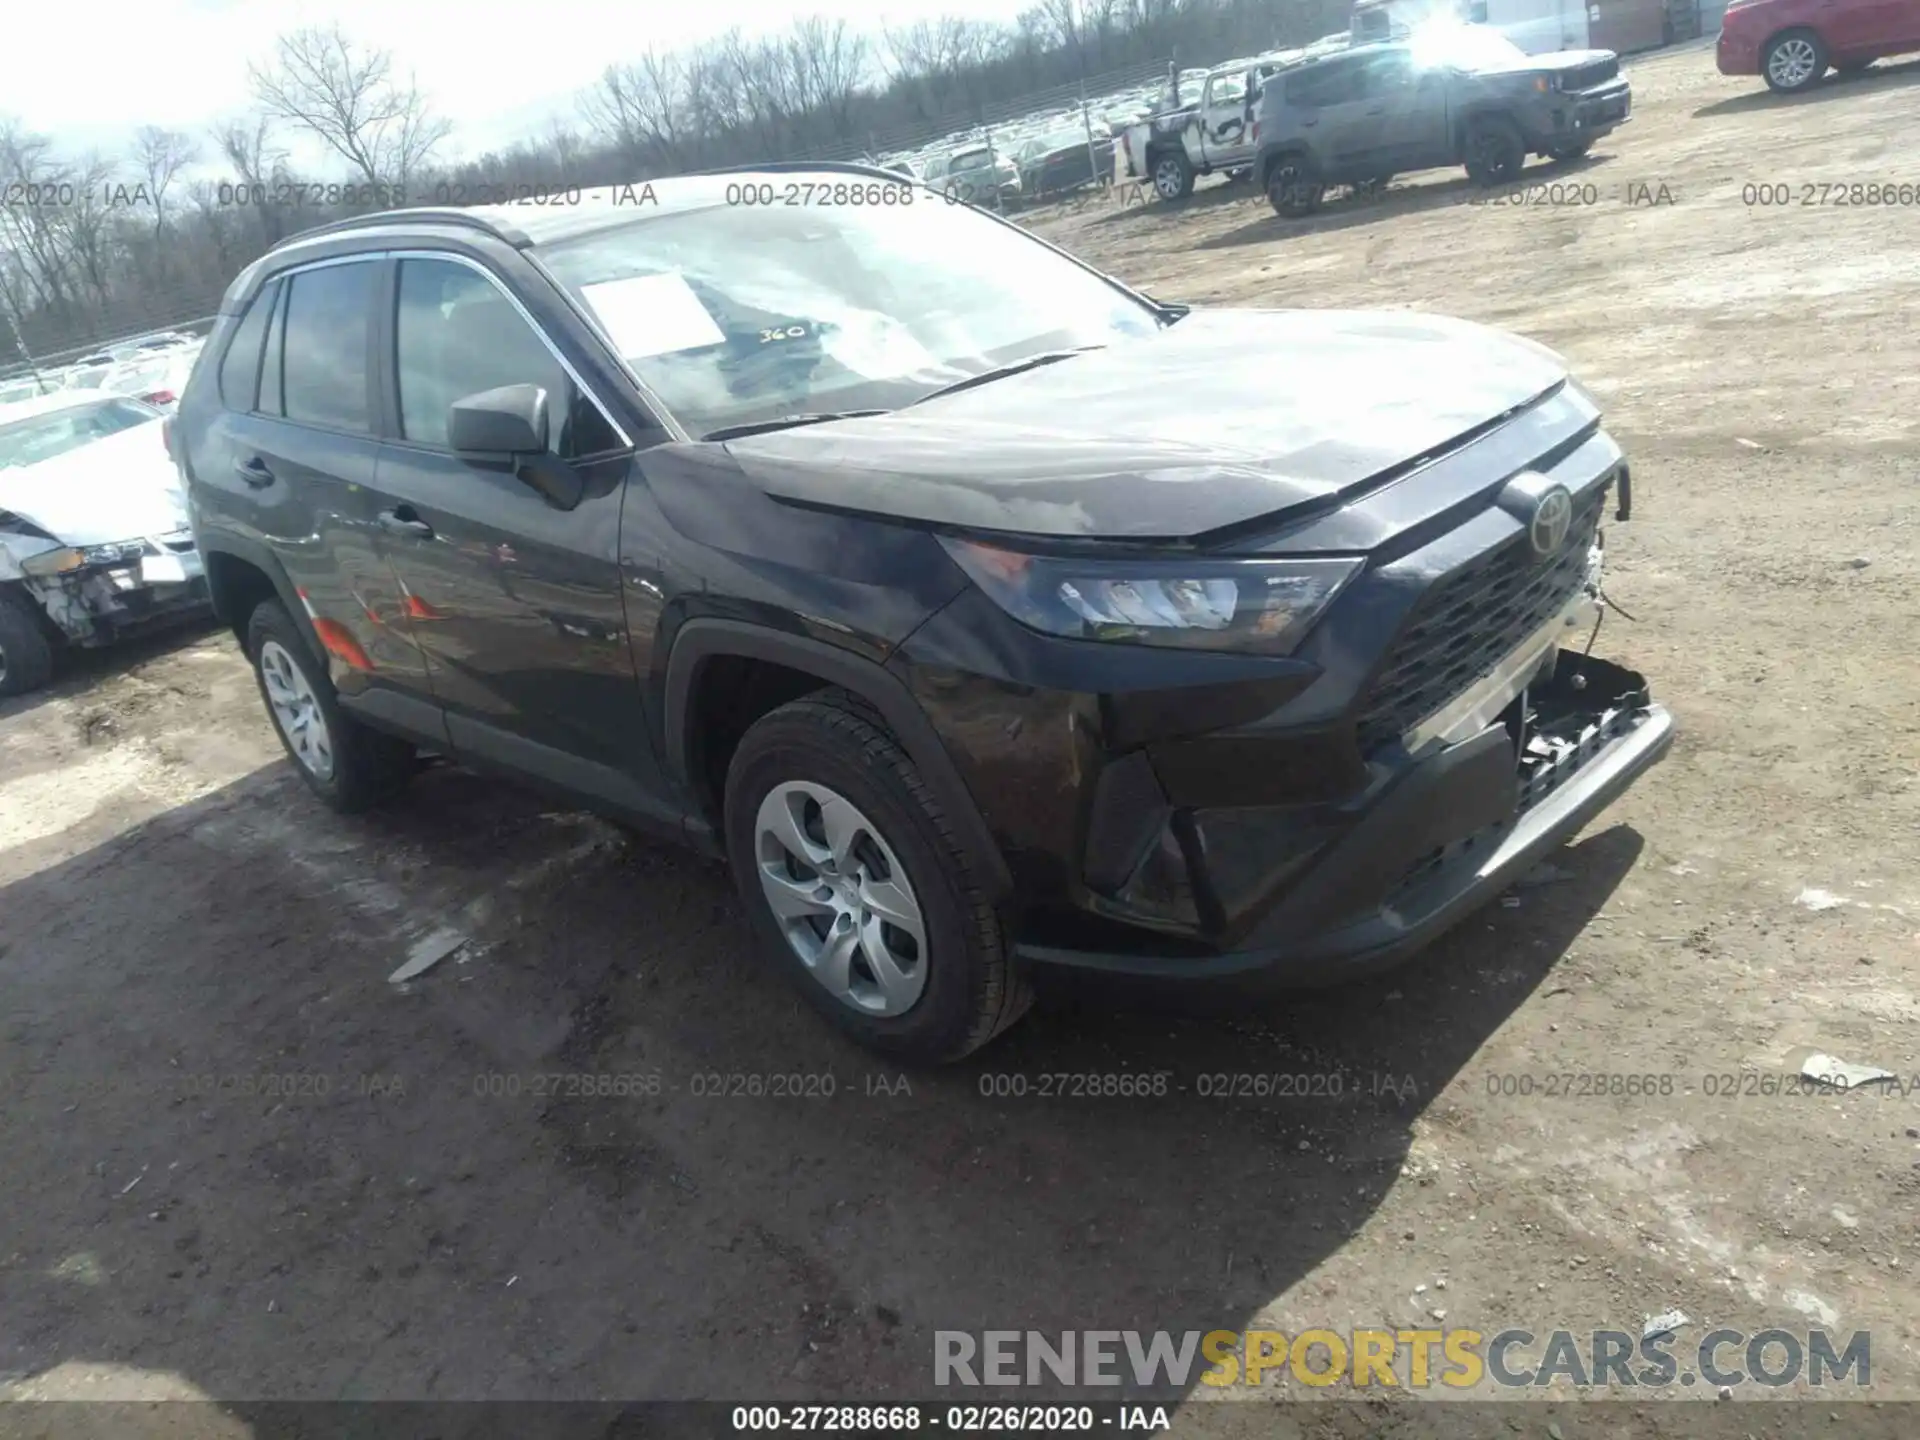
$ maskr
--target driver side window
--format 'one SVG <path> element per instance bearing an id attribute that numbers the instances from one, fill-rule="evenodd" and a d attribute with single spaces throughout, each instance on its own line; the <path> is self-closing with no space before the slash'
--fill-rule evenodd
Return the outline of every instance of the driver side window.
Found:
<path id="1" fill-rule="evenodd" d="M 507 385 L 533 383 L 547 392 L 550 453 L 570 461 L 620 448 L 619 439 L 595 404 L 576 387 L 561 364 L 498 287 L 471 267 L 451 261 L 405 259 L 400 261 L 395 329 L 395 364 L 402 436 L 412 442 L 446 449 L 450 406 L 469 395 Z"/>

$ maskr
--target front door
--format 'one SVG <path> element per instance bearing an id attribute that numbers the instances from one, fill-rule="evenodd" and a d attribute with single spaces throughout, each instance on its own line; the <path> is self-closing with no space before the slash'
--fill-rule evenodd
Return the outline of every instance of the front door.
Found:
<path id="1" fill-rule="evenodd" d="M 398 433 L 381 451 L 376 485 L 384 503 L 375 520 L 456 753 L 468 761 L 499 764 L 628 810 L 651 811 L 661 790 L 627 635 L 618 559 L 621 510 L 633 464 L 630 447 L 491 272 L 462 258 L 399 258 L 392 275 L 390 346 Z M 549 451 L 584 476 L 586 494 L 576 509 L 562 509 L 510 472 L 463 459 L 447 445 L 449 406 L 473 393 L 526 382 L 542 386 L 548 397 Z"/>

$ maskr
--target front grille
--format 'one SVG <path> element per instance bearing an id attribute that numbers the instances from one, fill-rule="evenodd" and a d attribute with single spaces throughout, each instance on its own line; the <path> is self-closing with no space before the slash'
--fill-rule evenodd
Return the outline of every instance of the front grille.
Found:
<path id="1" fill-rule="evenodd" d="M 1618 76 L 1619 66 L 1617 58 L 1609 58 L 1562 71 L 1561 86 L 1562 91 L 1582 91 L 1613 80 Z"/>
<path id="2" fill-rule="evenodd" d="M 1550 557 L 1535 557 L 1524 535 L 1433 584 L 1417 604 L 1366 699 L 1358 719 L 1359 742 L 1363 755 L 1400 738 L 1404 733 L 1492 671 L 1498 663 L 1568 604 L 1584 576 L 1591 544 L 1599 523 L 1607 487 L 1600 485 L 1579 499 L 1565 545 Z"/>

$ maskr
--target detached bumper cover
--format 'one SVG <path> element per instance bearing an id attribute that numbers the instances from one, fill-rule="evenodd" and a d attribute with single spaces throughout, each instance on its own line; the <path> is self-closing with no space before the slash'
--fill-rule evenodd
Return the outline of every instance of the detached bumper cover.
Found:
<path id="1" fill-rule="evenodd" d="M 1560 723 L 1549 757 L 1516 767 L 1511 739 L 1498 724 L 1431 757 L 1405 775 L 1356 827 L 1315 864 L 1292 894 L 1256 929 L 1247 947 L 1213 955 L 1160 956 L 1018 944 L 1015 951 L 1028 961 L 1172 978 L 1202 978 L 1258 972 L 1304 987 L 1337 984 L 1387 967 L 1421 948 L 1513 884 L 1533 864 L 1587 824 L 1670 751 L 1675 724 L 1668 710 L 1642 700 L 1608 706 Z"/>

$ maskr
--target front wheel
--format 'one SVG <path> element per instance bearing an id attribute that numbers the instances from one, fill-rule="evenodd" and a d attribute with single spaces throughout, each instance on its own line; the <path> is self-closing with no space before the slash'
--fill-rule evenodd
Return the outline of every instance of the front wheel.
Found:
<path id="1" fill-rule="evenodd" d="M 1164 202 L 1187 198 L 1193 191 L 1196 177 L 1193 167 L 1183 151 L 1164 151 L 1153 157 L 1151 173 L 1155 191 Z"/>
<path id="2" fill-rule="evenodd" d="M 6 587 L 0 587 L 0 698 L 28 693 L 48 684 L 53 672 L 53 651 L 39 619 L 27 606 L 32 602 L 15 598 Z"/>
<path id="3" fill-rule="evenodd" d="M 331 808 L 346 814 L 369 809 L 398 791 L 418 768 L 417 752 L 411 744 L 368 728 L 340 708 L 328 675 L 284 607 L 274 600 L 258 605 L 249 622 L 246 647 L 260 691 L 286 752 L 308 787 Z"/>
<path id="4" fill-rule="evenodd" d="M 1518 178 L 1525 163 L 1527 151 L 1519 130 L 1509 120 L 1491 118 L 1473 123 L 1466 136 L 1464 163 L 1469 176 L 1479 187 L 1488 188 L 1514 183 Z"/>
<path id="5" fill-rule="evenodd" d="M 1770 42 L 1763 54 L 1763 72 L 1767 85 L 1777 93 L 1797 93 L 1808 89 L 1818 82 L 1828 67 L 1827 51 L 1817 35 L 1809 30 L 1793 30 L 1780 35 Z"/>
<path id="6" fill-rule="evenodd" d="M 934 1064 L 957 1060 L 985 1044 L 1025 1013 L 1031 994 L 1004 941 L 999 920 L 970 858 L 910 758 L 865 706 L 844 692 L 826 691 L 798 699 L 761 718 L 743 737 L 729 767 L 724 805 L 727 849 L 735 880 L 763 948 L 814 1008 L 864 1047 L 910 1062 Z"/>

